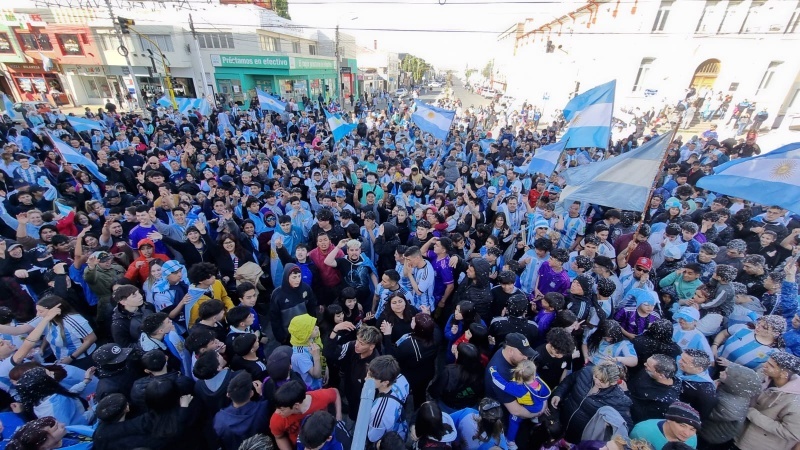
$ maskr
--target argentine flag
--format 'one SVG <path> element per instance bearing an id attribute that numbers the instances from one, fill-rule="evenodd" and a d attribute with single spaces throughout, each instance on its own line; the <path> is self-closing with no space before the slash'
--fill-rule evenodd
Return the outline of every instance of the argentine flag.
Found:
<path id="1" fill-rule="evenodd" d="M 22 118 L 20 113 L 14 110 L 13 103 L 6 94 L 2 94 L 3 98 L 3 103 L 6 114 L 12 120 L 18 120 Z"/>
<path id="2" fill-rule="evenodd" d="M 591 147 L 607 149 L 611 133 L 611 127 L 616 81 L 614 80 L 576 96 L 570 100 L 563 110 L 563 114 L 569 125 L 568 131 L 562 136 L 562 140 L 566 141 L 566 148 Z"/>
<path id="3" fill-rule="evenodd" d="M 261 110 L 271 110 L 280 113 L 285 113 L 287 105 L 286 103 L 276 99 L 272 96 L 265 92 L 259 89 L 256 89 L 259 103 Z"/>
<path id="4" fill-rule="evenodd" d="M 697 182 L 697 186 L 720 194 L 730 195 L 766 205 L 777 205 L 796 213 L 800 213 L 800 143 L 791 143 L 768 153 L 752 157 L 733 160 L 714 168 L 714 174 L 703 177 Z"/>
<path id="5" fill-rule="evenodd" d="M 334 141 L 339 141 L 346 137 L 353 130 L 357 127 L 357 124 L 344 122 L 344 121 L 339 113 L 330 113 L 328 110 L 324 109 L 329 127 L 333 135 Z"/>
<path id="6" fill-rule="evenodd" d="M 443 141 L 446 139 L 455 116 L 455 111 L 439 108 L 422 102 L 415 102 L 416 109 L 412 115 L 412 120 L 421 131 L 429 133 L 439 140 Z"/>
<path id="7" fill-rule="evenodd" d="M 559 159 L 565 147 L 565 142 L 563 139 L 558 142 L 539 148 L 535 153 L 527 169 L 527 173 L 532 174 L 541 173 L 549 177 L 552 174 L 556 167 Z"/>
<path id="8" fill-rule="evenodd" d="M 561 174 L 567 184 L 561 194 L 561 201 L 566 205 L 574 201 L 586 202 L 607 207 L 640 212 L 644 210 L 647 199 L 673 133 L 664 133 L 636 149 L 617 157 L 599 162 L 568 169 Z"/>
<path id="9" fill-rule="evenodd" d="M 54 149 L 69 163 L 83 166 L 99 180 L 102 182 L 107 182 L 107 177 L 100 172 L 96 164 L 91 160 L 81 154 L 73 148 L 69 146 L 60 139 L 52 134 L 48 130 L 47 134 L 53 144 Z"/>
<path id="10" fill-rule="evenodd" d="M 185 114 L 191 109 L 199 110 L 202 115 L 209 115 L 211 111 L 211 106 L 205 98 L 195 98 L 175 97 L 175 101 L 178 107 L 177 109 L 180 113 Z M 157 104 L 168 109 L 174 105 L 166 94 L 157 101 Z"/>
<path id="11" fill-rule="evenodd" d="M 67 116 L 67 119 L 71 126 L 78 132 L 95 130 L 102 131 L 106 130 L 105 124 L 101 122 L 85 118 Z"/>

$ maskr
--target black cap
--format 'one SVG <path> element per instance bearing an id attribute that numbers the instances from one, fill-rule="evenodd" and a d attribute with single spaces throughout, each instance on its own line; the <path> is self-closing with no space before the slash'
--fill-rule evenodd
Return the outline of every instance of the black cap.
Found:
<path id="1" fill-rule="evenodd" d="M 531 348 L 528 340 L 523 334 L 514 332 L 516 333 L 509 333 L 506 337 L 505 341 L 506 345 L 514 348 L 518 350 L 525 356 L 531 360 L 537 356 L 537 352 Z"/>
<path id="2" fill-rule="evenodd" d="M 267 372 L 271 378 L 277 381 L 283 380 L 287 378 L 291 369 L 292 346 L 278 346 L 267 359 Z"/>
<path id="3" fill-rule="evenodd" d="M 93 359 L 99 366 L 119 364 L 125 361 L 132 350 L 131 348 L 123 347 L 113 343 L 109 343 L 101 346 L 92 355 Z"/>
<path id="4" fill-rule="evenodd" d="M 118 191 L 114 189 L 111 189 L 107 191 L 105 195 L 105 198 L 109 199 L 110 198 L 116 198 L 120 197 L 120 195 Z"/>

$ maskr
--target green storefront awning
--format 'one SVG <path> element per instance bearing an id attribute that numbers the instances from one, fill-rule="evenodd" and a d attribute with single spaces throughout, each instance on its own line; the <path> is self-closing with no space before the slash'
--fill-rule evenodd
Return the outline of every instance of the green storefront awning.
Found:
<path id="1" fill-rule="evenodd" d="M 211 54 L 211 61 L 217 72 L 224 73 L 231 73 L 235 71 L 224 69 L 239 69 L 234 72 L 245 74 L 282 75 L 306 75 L 315 76 L 324 75 L 335 76 L 336 70 L 336 61 L 331 59 L 265 55 L 221 55 Z"/>

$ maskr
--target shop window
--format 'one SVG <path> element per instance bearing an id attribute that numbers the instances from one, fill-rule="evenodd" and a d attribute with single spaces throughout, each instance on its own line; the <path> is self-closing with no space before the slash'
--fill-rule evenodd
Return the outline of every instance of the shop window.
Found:
<path id="1" fill-rule="evenodd" d="M 273 52 L 280 52 L 280 44 L 278 39 L 274 37 L 265 35 L 259 35 L 259 41 L 261 50 Z"/>
<path id="2" fill-rule="evenodd" d="M 18 34 L 21 46 L 26 51 L 53 51 L 53 46 L 48 35 L 45 34 L 23 33 Z"/>
<path id="3" fill-rule="evenodd" d="M 200 48 L 209 49 L 234 49 L 234 44 L 232 33 L 202 33 L 197 35 Z"/>
<path id="4" fill-rule="evenodd" d="M 82 47 L 80 43 L 79 36 L 75 34 L 60 34 L 55 36 L 56 37 L 63 53 L 69 56 L 76 56 L 83 55 L 83 51 Z"/>
<path id="5" fill-rule="evenodd" d="M 174 52 L 173 42 L 171 36 L 167 35 L 147 35 L 145 36 L 154 42 L 162 52 Z M 153 46 L 150 41 L 149 41 L 143 37 L 139 37 L 141 47 L 146 53 L 149 49 L 155 54 L 159 54 L 158 49 Z"/>
<path id="6" fill-rule="evenodd" d="M 312 44 L 309 44 L 309 54 L 311 55 L 315 55 L 317 54 L 317 50 L 316 45 Z"/>
<path id="7" fill-rule="evenodd" d="M 14 49 L 7 33 L 0 33 L 0 53 L 14 53 Z"/>

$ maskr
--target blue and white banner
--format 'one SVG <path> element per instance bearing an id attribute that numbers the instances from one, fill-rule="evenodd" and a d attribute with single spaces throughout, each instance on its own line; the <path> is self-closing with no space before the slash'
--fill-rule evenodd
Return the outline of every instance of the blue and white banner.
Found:
<path id="1" fill-rule="evenodd" d="M 412 120 L 417 127 L 424 132 L 431 134 L 437 139 L 443 141 L 446 139 L 455 116 L 455 111 L 438 108 L 420 101 L 415 102 L 416 109 L 412 115 Z"/>
<path id="2" fill-rule="evenodd" d="M 106 127 L 104 123 L 90 119 L 71 116 L 67 116 L 68 121 L 74 129 L 78 132 L 96 130 L 101 131 L 105 131 Z"/>
<path id="3" fill-rule="evenodd" d="M 177 109 L 180 113 L 185 114 L 191 109 L 199 110 L 202 115 L 209 115 L 211 112 L 211 106 L 205 98 L 193 98 L 175 97 L 175 100 L 178 107 Z M 157 101 L 157 104 L 163 107 L 168 108 L 173 106 L 167 94 Z"/>
<path id="4" fill-rule="evenodd" d="M 261 110 L 271 110 L 280 113 L 285 113 L 286 111 L 287 104 L 275 98 L 269 94 L 259 89 L 256 90 L 259 103 Z"/>
<path id="5" fill-rule="evenodd" d="M 527 169 L 527 173 L 532 174 L 541 173 L 549 177 L 557 167 L 558 161 L 565 147 L 565 142 L 563 139 L 560 141 L 537 149 Z"/>
<path id="6" fill-rule="evenodd" d="M 800 143 L 792 143 L 762 155 L 733 160 L 714 168 L 714 174 L 700 178 L 697 183 L 698 187 L 714 192 L 741 198 L 765 205 L 778 205 L 794 213 L 800 213 Z"/>
<path id="7" fill-rule="evenodd" d="M 2 94 L 3 105 L 5 110 L 6 115 L 12 120 L 18 120 L 22 118 L 22 114 L 14 110 L 14 104 L 9 98 L 6 94 Z"/>
<path id="8" fill-rule="evenodd" d="M 333 135 L 334 141 L 339 141 L 346 137 L 353 130 L 358 126 L 354 123 L 346 123 L 342 118 L 340 113 L 331 113 L 327 110 L 323 109 L 325 113 L 327 120 L 329 126 Z"/>
<path id="9" fill-rule="evenodd" d="M 100 172 L 98 166 L 90 159 L 84 156 L 76 150 L 48 131 L 48 136 L 52 142 L 55 150 L 61 154 L 62 158 L 71 164 L 75 164 L 83 166 L 99 180 L 102 182 L 107 182 L 107 177 Z"/>
<path id="10" fill-rule="evenodd" d="M 563 110 L 563 114 L 568 123 L 569 128 L 561 139 L 566 141 L 567 148 L 590 147 L 607 149 L 611 135 L 611 123 L 613 111 L 616 81 L 613 80 L 576 96 L 570 100 Z"/>
<path id="11" fill-rule="evenodd" d="M 578 201 L 630 211 L 644 211 L 646 202 L 673 133 L 665 133 L 648 142 L 637 149 L 616 157 L 603 161 L 568 169 L 561 174 L 567 184 L 561 194 L 560 201 L 567 205 L 573 201 Z"/>

